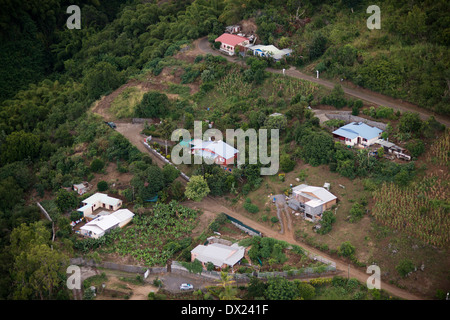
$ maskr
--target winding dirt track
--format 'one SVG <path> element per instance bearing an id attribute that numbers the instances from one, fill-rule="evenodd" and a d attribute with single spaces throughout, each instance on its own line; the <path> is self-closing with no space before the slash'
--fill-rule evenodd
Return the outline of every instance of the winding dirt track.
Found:
<path id="1" fill-rule="evenodd" d="M 450 126 L 450 117 L 442 115 L 439 115 L 433 112 L 425 110 L 407 102 L 380 94 L 360 87 L 351 88 L 342 83 L 342 88 L 347 95 L 363 100 L 376 106 L 380 106 L 380 105 L 393 108 L 395 110 L 399 110 L 402 112 L 409 111 L 418 113 L 422 119 L 428 119 L 429 116 L 433 115 L 436 120 L 447 126 Z M 287 76 L 310 81 L 324 86 L 328 88 L 333 88 L 336 83 L 326 80 L 309 75 L 303 73 L 295 69 L 295 67 L 292 67 L 284 72 Z M 206 37 L 204 37 L 195 42 L 199 50 L 206 54 L 207 53 L 214 55 L 219 55 L 225 57 L 228 61 L 242 65 L 245 63 L 234 56 L 227 56 L 216 50 L 212 49 Z M 282 74 L 282 70 L 267 68 L 266 70 L 272 73 Z"/>
<path id="2" fill-rule="evenodd" d="M 217 214 L 223 212 L 241 221 L 251 227 L 262 232 L 266 236 L 281 240 L 298 245 L 313 254 L 316 254 L 336 263 L 336 268 L 345 273 L 350 277 L 358 279 L 361 283 L 365 283 L 370 275 L 366 273 L 365 268 L 357 268 L 348 264 L 348 262 L 331 257 L 304 243 L 297 242 L 294 237 L 293 230 L 288 230 L 282 234 L 242 215 L 234 211 L 223 203 L 223 199 L 208 196 L 200 202 L 187 201 L 182 204 L 189 207 L 199 209 Z M 143 137 L 140 133 L 142 129 L 142 125 L 129 123 L 117 122 L 117 131 L 124 135 L 127 139 L 141 151 L 149 153 L 159 166 L 163 165 L 162 161 L 148 151 L 144 146 L 141 141 Z M 344 88 L 346 93 L 375 104 L 394 107 L 393 103 L 391 98 L 363 92 L 364 90 Z M 381 282 L 381 288 L 393 295 L 408 300 L 423 300 L 424 298 L 408 292 L 386 283 Z M 330 87 L 335 86 L 332 82 L 314 78 L 291 68 L 286 74 L 294 77 L 311 81 Z M 197 49 L 205 53 L 210 53 L 214 55 L 222 55 L 211 49 L 206 38 L 203 38 L 196 41 Z M 414 111 L 419 112 L 404 103 L 400 104 L 395 103 L 395 109 Z M 114 95 L 117 96 L 117 92 L 105 98 L 106 109 L 109 109 L 110 104 Z M 106 120 L 108 119 L 107 113 L 101 112 L 94 107 L 92 112 L 99 114 Z M 450 123 L 449 121 L 435 115 L 436 119 L 447 125 Z M 231 57 L 226 57 L 229 61 L 242 64 L 243 62 Z M 431 114 L 421 110 L 420 115 L 427 118 Z M 269 72 L 280 73 L 280 70 L 268 69 Z"/>
<path id="3" fill-rule="evenodd" d="M 269 237 L 285 241 L 289 243 L 298 245 L 311 253 L 325 258 L 336 263 L 336 269 L 339 270 L 344 271 L 343 276 L 347 276 L 358 279 L 364 285 L 371 274 L 366 273 L 364 268 L 357 268 L 341 260 L 331 257 L 316 249 L 307 245 L 306 243 L 297 242 L 294 238 L 293 232 L 284 232 L 284 234 L 280 234 L 279 232 L 266 227 L 253 220 L 246 217 L 234 211 L 222 203 L 223 199 L 208 196 L 200 202 L 187 201 L 182 204 L 186 206 L 211 212 L 218 214 L 223 212 L 230 216 L 239 220 L 243 223 L 263 233 L 263 235 Z M 382 289 L 397 297 L 408 300 L 424 300 L 425 298 L 415 295 L 399 288 L 383 282 L 381 280 L 381 289 Z"/>

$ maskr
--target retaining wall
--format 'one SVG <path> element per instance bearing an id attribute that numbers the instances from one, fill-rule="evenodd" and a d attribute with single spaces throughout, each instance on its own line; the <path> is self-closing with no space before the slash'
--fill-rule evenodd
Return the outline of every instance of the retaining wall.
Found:
<path id="1" fill-rule="evenodd" d="M 307 278 L 333 274 L 337 271 L 335 265 L 329 265 L 322 269 L 322 272 L 317 272 L 317 268 L 304 268 L 297 270 L 274 272 L 263 272 L 243 273 L 235 273 L 231 274 L 235 280 L 244 281 L 249 281 L 254 276 L 261 279 L 265 279 L 278 276 L 284 277 Z M 74 258 L 69 260 L 72 265 L 78 265 L 94 267 L 98 267 L 132 273 L 145 274 L 148 270 L 148 274 L 155 274 L 168 273 L 167 267 L 154 267 L 148 268 L 140 266 L 125 265 L 109 262 L 96 263 L 95 261 L 82 258 Z M 171 264 L 171 273 L 195 275 L 196 276 L 216 280 L 221 280 L 221 272 L 215 271 L 206 271 L 204 270 L 199 274 L 192 273 L 178 262 L 174 260 Z"/>
<path id="2" fill-rule="evenodd" d="M 186 181 L 190 181 L 190 178 L 180 170 L 170 161 L 163 156 L 155 150 L 152 148 L 150 146 L 147 142 L 143 141 L 141 141 L 148 150 L 152 153 L 158 157 L 163 161 L 168 164 L 170 164 L 180 171 L 180 173 L 181 177 L 185 179 Z"/>

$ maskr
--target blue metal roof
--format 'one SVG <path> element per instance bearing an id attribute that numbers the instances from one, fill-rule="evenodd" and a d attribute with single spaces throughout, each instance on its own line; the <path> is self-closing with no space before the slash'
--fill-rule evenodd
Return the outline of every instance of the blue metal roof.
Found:
<path id="1" fill-rule="evenodd" d="M 351 139 L 353 139 L 359 136 L 368 140 L 379 136 L 379 134 L 383 131 L 378 128 L 373 127 L 361 122 L 352 122 L 334 131 L 333 134 L 345 137 Z"/>

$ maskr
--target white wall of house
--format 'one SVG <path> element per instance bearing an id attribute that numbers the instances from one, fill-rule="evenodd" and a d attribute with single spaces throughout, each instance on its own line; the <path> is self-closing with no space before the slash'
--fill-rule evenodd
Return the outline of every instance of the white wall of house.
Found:
<path id="1" fill-rule="evenodd" d="M 375 143 L 379 138 L 377 137 L 367 140 L 364 140 L 364 138 L 360 137 L 357 137 L 353 139 L 345 138 L 345 140 L 344 141 L 346 145 L 354 146 L 358 144 L 358 138 L 360 139 L 360 144 L 363 145 L 369 146 Z"/>
<path id="2" fill-rule="evenodd" d="M 345 138 L 345 144 L 348 145 L 353 146 L 357 144 L 358 138 L 359 137 L 357 137 L 353 139 L 347 138 Z"/>
<path id="3" fill-rule="evenodd" d="M 223 43 L 222 42 L 221 49 L 224 51 L 230 54 L 230 55 L 234 55 L 235 51 L 234 53 L 234 46 L 231 46 L 227 44 Z"/>

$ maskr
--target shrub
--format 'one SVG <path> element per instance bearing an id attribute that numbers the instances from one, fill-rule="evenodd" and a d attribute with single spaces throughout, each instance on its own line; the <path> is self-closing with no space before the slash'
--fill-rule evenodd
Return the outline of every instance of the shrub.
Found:
<path id="1" fill-rule="evenodd" d="M 208 262 L 206 265 L 207 272 L 208 271 L 213 271 L 215 267 L 213 263 L 212 262 Z"/>
<path id="2" fill-rule="evenodd" d="M 359 287 L 360 284 L 358 280 L 354 278 L 352 278 L 347 281 L 347 287 L 349 290 L 353 290 Z"/>
<path id="3" fill-rule="evenodd" d="M 225 213 L 220 213 L 214 220 L 210 225 L 209 228 L 211 231 L 216 232 L 219 230 L 220 226 L 222 226 L 228 219 Z"/>
<path id="4" fill-rule="evenodd" d="M 418 113 L 406 112 L 401 117 L 399 123 L 399 131 L 403 133 L 420 133 L 422 126 L 422 121 Z"/>
<path id="5" fill-rule="evenodd" d="M 245 202 L 243 206 L 245 210 L 246 210 L 251 213 L 255 213 L 259 212 L 259 208 L 255 205 L 251 203 L 247 202 Z"/>
<path id="6" fill-rule="evenodd" d="M 407 143 L 406 147 L 409 151 L 413 157 L 418 157 L 424 153 L 425 151 L 425 146 L 422 140 L 415 140 L 408 143 Z"/>
<path id="7" fill-rule="evenodd" d="M 313 60 L 321 56 L 325 51 L 327 47 L 328 40 L 324 35 L 318 34 L 319 35 L 315 36 L 312 42 L 309 47 L 309 56 L 310 60 Z"/>
<path id="8" fill-rule="evenodd" d="M 190 273 L 196 273 L 201 274 L 202 270 L 203 272 L 203 267 L 201 262 L 198 260 L 196 259 L 192 262 L 181 262 L 182 266 L 186 268 Z"/>
<path id="9" fill-rule="evenodd" d="M 322 219 L 320 223 L 322 228 L 318 229 L 317 233 L 322 234 L 322 235 L 327 233 L 331 231 L 332 227 L 332 225 L 336 220 L 336 218 L 332 211 L 325 211 L 323 214 Z"/>
<path id="10" fill-rule="evenodd" d="M 101 191 L 106 191 L 108 188 L 108 184 L 107 182 L 102 180 L 98 182 L 97 187 L 98 191 L 103 192 Z"/>
<path id="11" fill-rule="evenodd" d="M 166 94 L 155 91 L 151 91 L 144 94 L 143 98 L 140 104 L 136 106 L 136 116 L 141 117 L 147 118 L 162 117 L 166 116 L 168 113 L 168 109 L 170 105 L 170 102 Z"/>
<path id="12" fill-rule="evenodd" d="M 363 216 L 365 212 L 364 206 L 358 203 L 354 203 L 351 209 L 350 210 L 350 222 L 354 223 L 355 222 L 359 221 Z"/>
<path id="13" fill-rule="evenodd" d="M 322 99 L 322 104 L 326 104 L 331 105 L 337 108 L 342 108 L 347 105 L 347 101 L 345 98 L 345 94 L 343 89 L 341 85 L 338 84 L 334 86 L 334 87 L 330 94 Z"/>
<path id="14" fill-rule="evenodd" d="M 71 221 L 75 221 L 79 219 L 80 219 L 80 212 L 76 211 L 73 211 L 70 215 L 70 219 Z"/>
<path id="15" fill-rule="evenodd" d="M 201 71 L 197 70 L 192 69 L 194 68 L 188 67 L 185 69 L 185 73 L 181 76 L 181 84 L 185 84 L 194 82 L 197 77 L 200 76 L 200 72 Z"/>
<path id="16" fill-rule="evenodd" d="M 153 280 L 153 285 L 157 287 L 160 287 L 162 285 L 162 281 L 157 277 Z"/>
<path id="17" fill-rule="evenodd" d="M 359 99 L 355 101 L 353 107 L 355 107 L 359 109 L 361 109 L 363 107 L 363 103 L 361 99 L 360 101 Z"/>
<path id="18" fill-rule="evenodd" d="M 105 164 L 104 163 L 101 159 L 97 158 L 95 158 L 91 163 L 90 168 L 92 172 L 96 172 L 96 173 L 100 172 L 103 168 Z"/>
<path id="19" fill-rule="evenodd" d="M 315 289 L 312 285 L 304 282 L 299 282 L 297 285 L 299 292 L 299 296 L 305 300 L 310 300 L 314 298 L 316 294 Z"/>
<path id="20" fill-rule="evenodd" d="M 341 276 L 334 276 L 332 279 L 332 285 L 335 287 L 342 287 L 346 286 L 348 280 Z"/>
<path id="21" fill-rule="evenodd" d="M 338 249 L 338 255 L 346 257 L 351 257 L 355 252 L 355 247 L 348 241 L 345 242 L 344 241 Z"/>
<path id="22" fill-rule="evenodd" d="M 379 106 L 376 110 L 374 116 L 375 118 L 380 119 L 390 119 L 392 120 L 396 118 L 396 116 L 394 112 L 394 109 L 392 108 L 381 106 Z"/>
<path id="23" fill-rule="evenodd" d="M 292 171 L 294 168 L 296 164 L 296 162 L 295 161 L 291 159 L 291 156 L 287 154 L 283 154 L 280 158 L 280 168 L 282 171 L 286 173 Z"/>
<path id="24" fill-rule="evenodd" d="M 403 277 L 407 276 L 407 274 L 413 271 L 415 267 L 412 261 L 408 259 L 402 259 L 396 267 L 397 272 Z"/>

